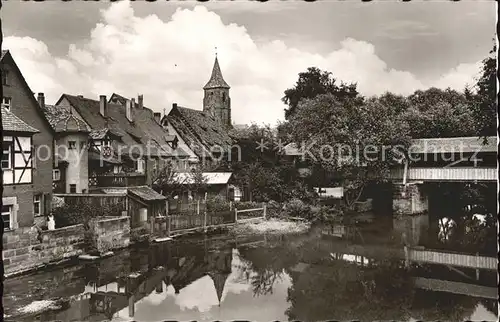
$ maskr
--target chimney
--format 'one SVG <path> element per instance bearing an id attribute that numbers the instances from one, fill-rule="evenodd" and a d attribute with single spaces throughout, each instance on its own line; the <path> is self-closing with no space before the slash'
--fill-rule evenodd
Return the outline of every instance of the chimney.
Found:
<path id="1" fill-rule="evenodd" d="M 135 98 L 132 98 L 131 101 L 131 107 L 134 108 L 136 107 L 135 100 Z"/>
<path id="2" fill-rule="evenodd" d="M 107 104 L 106 95 L 100 95 L 100 113 L 103 117 L 107 117 Z"/>
<path id="3" fill-rule="evenodd" d="M 139 109 L 142 109 L 144 107 L 143 102 L 143 95 L 141 94 L 142 95 L 138 95 L 138 105 Z"/>
<path id="4" fill-rule="evenodd" d="M 131 122 L 133 121 L 132 114 L 132 105 L 133 101 L 129 100 L 127 100 L 126 103 L 126 115 L 127 119 Z"/>
<path id="5" fill-rule="evenodd" d="M 78 98 L 84 98 L 84 96 L 82 95 L 77 95 Z"/>
<path id="6" fill-rule="evenodd" d="M 173 108 L 177 108 L 177 103 L 173 103 L 172 106 Z"/>
<path id="7" fill-rule="evenodd" d="M 161 122 L 161 113 L 155 112 L 154 114 L 154 118 L 157 123 L 160 124 Z"/>
<path id="8" fill-rule="evenodd" d="M 37 96 L 38 103 L 40 106 L 40 107 L 44 108 L 45 106 L 45 100 L 44 93 L 38 93 L 38 98 Z"/>

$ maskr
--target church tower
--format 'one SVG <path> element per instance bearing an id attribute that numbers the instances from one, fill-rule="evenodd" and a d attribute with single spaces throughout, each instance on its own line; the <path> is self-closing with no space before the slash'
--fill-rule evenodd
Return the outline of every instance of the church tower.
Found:
<path id="1" fill-rule="evenodd" d="M 223 78 L 218 61 L 217 56 L 216 55 L 212 73 L 209 81 L 204 87 L 203 111 L 208 113 L 214 116 L 216 120 L 220 122 L 222 126 L 227 128 L 231 127 L 231 104 L 229 94 L 230 87 Z"/>

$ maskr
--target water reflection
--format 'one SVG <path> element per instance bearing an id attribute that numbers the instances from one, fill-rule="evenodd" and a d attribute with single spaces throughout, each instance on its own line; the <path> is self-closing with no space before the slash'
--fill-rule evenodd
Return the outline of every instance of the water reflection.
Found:
<path id="1" fill-rule="evenodd" d="M 494 313 L 498 308 L 496 300 L 457 294 L 418 289 L 414 277 L 431 277 L 435 279 L 449 279 L 453 275 L 456 281 L 463 282 L 466 278 L 445 268 L 423 267 L 406 270 L 402 260 L 391 257 L 389 252 L 365 255 L 349 252 L 350 247 L 339 242 L 321 238 L 314 233 L 288 237 L 259 237 L 231 239 L 215 239 L 159 244 L 151 247 L 128 250 L 100 262 L 58 269 L 6 281 L 4 306 L 15 321 L 50 321 L 54 320 L 71 321 L 130 321 L 193 320 L 204 321 L 241 319 L 258 321 L 281 320 L 293 320 L 312 321 L 333 319 L 340 320 L 372 320 L 377 319 L 410 321 L 419 320 L 465 320 L 469 319 L 496 320 Z M 65 309 L 36 315 L 16 316 L 17 309 L 35 301 L 54 297 L 62 297 L 71 301 Z M 494 287 L 489 280 L 480 283 Z"/>

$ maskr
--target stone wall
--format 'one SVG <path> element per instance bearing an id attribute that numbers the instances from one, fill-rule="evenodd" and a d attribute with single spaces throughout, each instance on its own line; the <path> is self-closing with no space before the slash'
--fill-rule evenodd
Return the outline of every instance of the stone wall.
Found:
<path id="1" fill-rule="evenodd" d="M 34 227 L 30 228 L 20 228 L 13 231 L 5 232 L 3 237 L 4 249 L 2 254 L 4 261 L 6 275 L 15 274 L 34 269 L 66 259 L 77 256 L 83 253 L 84 231 L 83 226 L 81 224 L 48 231 L 50 230 L 43 231 Z"/>
<path id="2" fill-rule="evenodd" d="M 120 217 L 108 217 L 100 218 L 97 220 L 93 220 L 90 224 L 90 230 L 89 232 L 91 240 L 91 245 L 93 250 L 101 254 L 116 249 L 124 248 L 130 246 L 130 217 L 126 216 L 122 216 Z"/>
<path id="3" fill-rule="evenodd" d="M 422 190 L 422 184 L 410 183 L 406 185 L 400 184 L 395 184 L 393 194 L 393 211 L 395 215 L 415 215 L 424 213 L 428 211 L 428 199 Z"/>

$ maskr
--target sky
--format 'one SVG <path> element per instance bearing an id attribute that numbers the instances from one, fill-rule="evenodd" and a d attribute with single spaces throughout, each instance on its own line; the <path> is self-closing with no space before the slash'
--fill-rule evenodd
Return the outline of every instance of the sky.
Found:
<path id="1" fill-rule="evenodd" d="M 115 92 L 130 98 L 144 94 L 144 105 L 158 112 L 168 112 L 173 103 L 195 109 L 202 109 L 203 87 L 210 77 L 216 50 L 224 78 L 231 87 L 230 93 L 233 121 L 238 124 L 260 123 L 273 124 L 284 118 L 283 92 L 294 85 L 300 72 L 314 66 L 331 72 L 338 81 L 356 82 L 361 93 L 368 96 L 379 95 L 387 91 L 407 95 L 418 89 L 434 87 L 462 90 L 467 85 L 472 85 L 479 74 L 480 63 L 492 48 L 496 21 L 496 1 L 414 1 L 405 3 L 387 0 L 373 2 L 320 0 L 313 3 L 291 0 L 262 3 L 254 1 L 214 1 L 205 3 L 186 1 L 131 2 L 57 1 L 31 2 L 4 0 L 1 12 L 4 38 L 3 49 L 9 49 L 32 90 L 45 93 L 47 103 L 52 104 L 64 93 L 96 98 Z"/>

